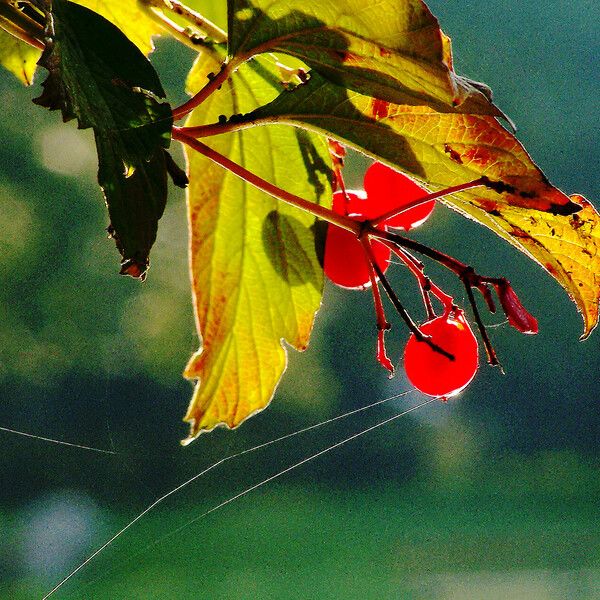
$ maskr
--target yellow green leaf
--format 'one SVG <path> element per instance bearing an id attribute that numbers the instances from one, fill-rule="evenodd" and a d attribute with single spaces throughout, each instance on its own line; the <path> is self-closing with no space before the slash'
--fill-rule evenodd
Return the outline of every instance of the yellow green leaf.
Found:
<path id="1" fill-rule="evenodd" d="M 2 29 L 0 29 L 0 64 L 13 74 L 26 85 L 31 85 L 39 58 L 42 51 L 32 47 L 16 38 Z"/>
<path id="2" fill-rule="evenodd" d="M 328 80 L 358 92 L 400 104 L 429 105 L 445 110 L 469 113 L 502 115 L 491 102 L 491 94 L 486 86 L 459 76 L 453 72 L 450 40 L 442 32 L 436 19 L 422 0 L 379 0 L 375 3 L 359 0 L 229 0 L 229 54 L 237 61 L 259 53 L 278 51 L 300 59 Z"/>
<path id="3" fill-rule="evenodd" d="M 185 377 L 198 380 L 185 420 L 191 424 L 189 442 L 203 431 L 222 425 L 234 428 L 248 417 L 268 405 L 286 365 L 284 341 L 300 351 L 307 346 L 315 314 L 320 305 L 323 278 L 315 244 L 315 219 L 284 204 L 260 191 L 196 153 L 187 151 L 191 179 L 188 194 L 191 241 L 191 271 L 196 320 L 202 340 L 201 348 L 191 359 L 185 371 Z M 327 205 L 331 195 L 327 147 L 324 138 L 285 126 L 270 128 L 260 128 L 212 138 L 209 142 L 212 147 L 258 175 L 294 193 Z M 236 114 L 250 110 L 274 98 L 280 90 L 275 70 L 267 59 L 261 58 L 240 68 L 233 78 L 191 115 L 188 124 L 199 125 L 218 118 L 221 112 Z M 200 88 L 207 73 L 217 71 L 219 65 L 203 57 L 192 71 L 189 88 Z"/>
<path id="4" fill-rule="evenodd" d="M 145 54 L 151 53 L 154 49 L 152 37 L 163 33 L 163 29 L 149 14 L 140 0 L 73 0 L 77 3 L 97 12 L 122 30 L 125 35 Z"/>

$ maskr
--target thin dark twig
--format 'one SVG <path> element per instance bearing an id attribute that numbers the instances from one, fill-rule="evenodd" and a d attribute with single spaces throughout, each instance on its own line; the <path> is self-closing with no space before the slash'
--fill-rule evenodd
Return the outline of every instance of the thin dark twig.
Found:
<path id="1" fill-rule="evenodd" d="M 417 260 L 405 250 L 395 246 L 393 249 L 395 253 L 416 278 L 426 312 L 428 320 L 432 320 L 436 315 L 431 300 L 431 281 L 429 277 L 424 275 L 423 264 Z M 420 275 L 416 273 L 418 271 Z"/>
<path id="2" fill-rule="evenodd" d="M 463 282 L 474 316 L 479 331 L 485 347 L 488 364 L 499 367 L 502 372 L 504 372 L 499 361 L 480 315 L 472 289 L 472 282 L 468 274 L 466 274 L 461 277 L 461 281 Z"/>
<path id="3" fill-rule="evenodd" d="M 399 246 L 413 250 L 432 259 L 453 272 L 460 277 L 469 269 L 468 265 L 440 251 L 436 250 L 416 241 L 398 234 L 376 228 L 366 222 L 363 226 L 371 237 L 379 238 L 393 243 Z"/>
<path id="4" fill-rule="evenodd" d="M 445 313 L 450 312 L 455 306 L 453 298 L 447 294 L 427 277 L 424 272 L 424 265 L 407 251 L 387 241 L 384 241 L 412 273 L 416 278 L 428 315 L 430 319 L 435 317 L 435 312 L 431 304 L 430 293 L 433 294 L 443 307 Z"/>
<path id="5" fill-rule="evenodd" d="M 482 320 L 472 290 L 474 286 L 484 295 L 489 306 L 489 300 L 483 288 L 483 284 L 503 282 L 503 278 L 484 277 L 477 274 L 473 268 L 446 254 L 403 236 L 386 231 L 382 231 L 371 226 L 366 227 L 370 236 L 396 244 L 401 247 L 411 249 L 434 260 L 457 275 L 465 287 L 467 294 L 486 352 L 488 363 L 493 366 L 498 366 L 502 371 L 502 368 Z"/>
<path id="6" fill-rule="evenodd" d="M 417 340 L 427 343 L 433 350 L 441 354 L 450 360 L 455 360 L 454 355 L 448 352 L 432 341 L 430 337 L 422 333 L 420 329 L 406 310 L 395 293 L 389 281 L 377 263 L 374 258 L 369 246 L 370 256 L 370 261 L 387 295 L 394 307 L 409 329 L 415 336 Z"/>

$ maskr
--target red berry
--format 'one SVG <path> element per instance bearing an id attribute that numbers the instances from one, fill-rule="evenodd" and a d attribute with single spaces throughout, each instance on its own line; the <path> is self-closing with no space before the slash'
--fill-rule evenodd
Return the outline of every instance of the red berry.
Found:
<path id="1" fill-rule="evenodd" d="M 367 218 L 374 218 L 394 209 L 403 207 L 413 201 L 425 196 L 429 193 L 407 176 L 379 162 L 376 162 L 367 169 L 364 179 L 364 186 L 368 200 L 368 208 L 365 212 Z M 432 200 L 408 210 L 386 221 L 385 225 L 407 231 L 420 225 L 431 215 L 436 202 Z"/>
<path id="2" fill-rule="evenodd" d="M 423 324 L 419 329 L 425 334 L 431 337 L 432 342 L 454 356 L 454 361 L 433 349 L 425 341 L 418 341 L 414 334 L 410 336 L 404 352 L 404 365 L 407 376 L 412 385 L 424 394 L 445 399 L 459 393 L 471 382 L 478 368 L 478 343 L 463 314 L 460 313 L 453 317 L 443 316 L 435 318 Z"/>
<path id="3" fill-rule="evenodd" d="M 333 225 L 329 225 L 325 245 L 324 272 L 331 281 L 339 286 L 352 289 L 361 289 L 369 285 L 370 281 L 368 262 L 361 244 L 353 233 L 342 229 Z M 347 192 L 348 200 L 342 192 L 336 192 L 333 196 L 333 210 L 337 213 L 353 217 L 358 221 L 366 220 L 364 215 L 349 212 L 357 207 L 363 201 L 356 192 Z M 371 245 L 377 264 L 384 273 L 388 269 L 391 253 L 390 248 L 374 239 Z"/>

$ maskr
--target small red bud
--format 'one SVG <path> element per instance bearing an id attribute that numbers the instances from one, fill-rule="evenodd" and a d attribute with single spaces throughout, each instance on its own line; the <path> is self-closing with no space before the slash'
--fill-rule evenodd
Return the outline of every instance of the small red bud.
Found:
<path id="1" fill-rule="evenodd" d="M 494 287 L 510 325 L 522 333 L 527 334 L 538 334 L 538 321 L 525 308 L 519 299 L 509 282 L 506 281 L 500 284 L 494 282 Z"/>

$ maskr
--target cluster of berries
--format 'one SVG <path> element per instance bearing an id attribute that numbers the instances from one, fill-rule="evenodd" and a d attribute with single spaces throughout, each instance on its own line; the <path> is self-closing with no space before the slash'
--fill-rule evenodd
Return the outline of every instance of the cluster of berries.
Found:
<path id="1" fill-rule="evenodd" d="M 378 360 L 392 372 L 393 367 L 386 354 L 382 335 L 390 327 L 383 314 L 383 309 L 377 285 L 380 280 L 389 296 L 391 291 L 384 275 L 390 264 L 393 251 L 416 276 L 421 288 L 428 316 L 426 321 L 413 329 L 404 351 L 404 368 L 409 381 L 421 392 L 444 400 L 457 394 L 471 382 L 478 368 L 478 343 L 461 309 L 456 306 L 450 297 L 437 288 L 423 273 L 423 265 L 403 249 L 386 239 L 361 240 L 355 233 L 330 225 L 326 239 L 324 261 L 324 271 L 327 277 L 338 286 L 351 289 L 373 289 L 379 329 Z M 376 161 L 366 172 L 364 179 L 364 191 L 347 191 L 340 176 L 341 189 L 333 194 L 333 211 L 362 223 L 369 222 L 381 231 L 398 230 L 409 231 L 425 222 L 434 209 L 435 199 L 427 200 L 428 192 L 406 176 Z M 429 299 L 430 293 L 442 303 L 442 315 L 436 315 Z"/>

